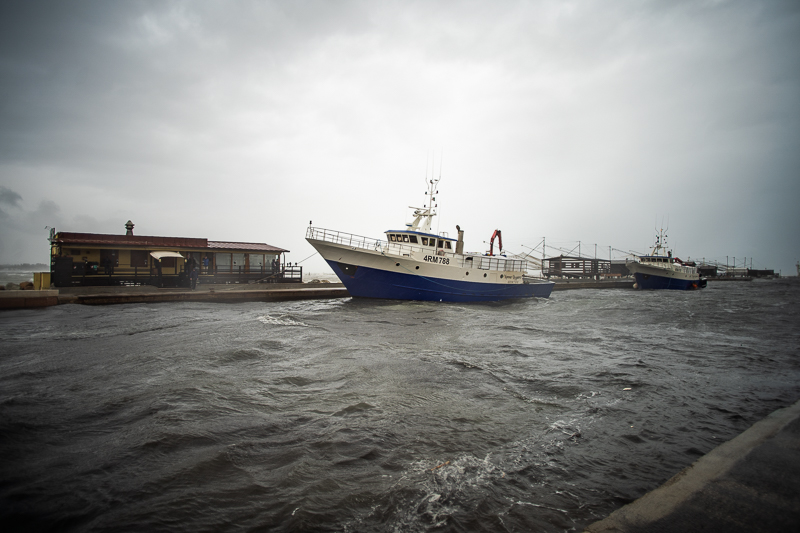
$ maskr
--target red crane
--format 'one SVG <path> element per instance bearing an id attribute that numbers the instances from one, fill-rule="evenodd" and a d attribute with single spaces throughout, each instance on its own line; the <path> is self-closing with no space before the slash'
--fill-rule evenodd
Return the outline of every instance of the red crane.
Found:
<path id="1" fill-rule="evenodd" d="M 490 245 L 489 256 L 493 256 L 493 244 L 496 237 L 498 240 L 499 249 L 498 254 L 502 253 L 502 239 L 500 230 L 495 230 L 492 236 L 490 241 Z"/>

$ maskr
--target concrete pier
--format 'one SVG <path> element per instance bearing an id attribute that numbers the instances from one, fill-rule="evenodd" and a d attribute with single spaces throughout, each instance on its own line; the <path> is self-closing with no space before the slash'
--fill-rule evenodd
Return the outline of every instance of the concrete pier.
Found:
<path id="1" fill-rule="evenodd" d="M 735 438 L 719 446 L 669 480 L 665 484 L 585 529 L 585 533 L 663 533 L 699 531 L 714 533 L 739 533 L 800 531 L 800 400 L 794 405 L 774 412 Z"/>
<path id="2" fill-rule="evenodd" d="M 2 290 L 0 293 L 0 309 L 9 309 L 32 308 L 45 307 L 59 304 L 58 303 L 59 290 Z"/>
<path id="3" fill-rule="evenodd" d="M 233 302 L 240 301 L 272 301 L 306 299 L 317 299 L 350 297 L 342 283 L 286 283 L 284 284 L 243 284 L 203 285 L 194 290 L 183 288 L 159 288 L 148 286 L 73 287 L 47 291 L 0 291 L 0 309 L 32 308 L 71 303 L 91 305 L 102 305 L 124 303 L 149 303 L 179 301 Z M 633 289 L 634 283 L 633 279 L 607 280 L 556 279 L 553 291 L 584 289 Z M 744 281 L 741 277 L 735 281 Z"/>
<path id="4" fill-rule="evenodd" d="M 193 290 L 182 288 L 158 288 L 150 286 L 122 287 L 79 287 L 45 291 L 20 290 L 16 291 L 0 291 L 0 309 L 10 309 L 33 308 L 64 304 L 104 305 L 128 303 L 154 303 L 183 301 L 206 302 L 283 301 L 293 300 L 339 298 L 348 297 L 349 294 L 342 284 L 232 284 L 215 286 L 208 285 Z"/>
<path id="5" fill-rule="evenodd" d="M 623 280 L 605 280 L 601 281 L 587 280 L 560 280 L 552 280 L 555 282 L 554 291 L 580 289 L 633 289 L 634 281 L 633 279 Z"/>

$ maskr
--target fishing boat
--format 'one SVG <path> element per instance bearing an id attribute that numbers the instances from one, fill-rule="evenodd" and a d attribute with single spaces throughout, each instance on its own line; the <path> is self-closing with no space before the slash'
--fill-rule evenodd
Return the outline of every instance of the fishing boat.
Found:
<path id="1" fill-rule="evenodd" d="M 635 279 L 634 288 L 646 289 L 694 290 L 706 287 L 707 279 L 700 276 L 694 262 L 685 262 L 673 256 L 672 251 L 667 248 L 665 232 L 662 230 L 657 233 L 655 243 L 649 255 L 636 256 L 634 260 L 626 263 L 626 267 Z"/>
<path id="2" fill-rule="evenodd" d="M 525 279 L 527 260 L 503 256 L 500 232 L 495 230 L 488 254 L 464 253 L 464 231 L 456 225 L 457 238 L 452 238 L 445 232 L 435 234 L 430 227 L 438 205 L 435 199 L 439 179 L 429 179 L 427 183 L 426 202 L 422 208 L 412 207 L 414 220 L 402 229 L 385 231 L 386 239 L 376 239 L 309 226 L 306 236 L 307 241 L 319 252 L 353 297 L 450 302 L 485 302 L 535 297 L 548 298 L 555 284 L 549 281 Z M 494 237 L 498 237 L 499 255 L 494 255 Z"/>

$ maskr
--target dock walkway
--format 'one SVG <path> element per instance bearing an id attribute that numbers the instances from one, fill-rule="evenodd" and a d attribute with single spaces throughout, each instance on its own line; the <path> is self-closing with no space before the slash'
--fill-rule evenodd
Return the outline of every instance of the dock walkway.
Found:
<path id="1" fill-rule="evenodd" d="M 710 533 L 744 533 L 800 531 L 800 400 L 794 405 L 774 412 L 735 438 L 719 446 L 676 475 L 660 487 L 586 528 L 585 533 L 671 533 L 700 531 Z"/>

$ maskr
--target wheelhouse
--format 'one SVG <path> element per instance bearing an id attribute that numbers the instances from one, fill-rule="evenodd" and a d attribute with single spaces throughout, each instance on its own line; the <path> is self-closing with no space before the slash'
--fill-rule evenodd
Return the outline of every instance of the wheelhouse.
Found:
<path id="1" fill-rule="evenodd" d="M 432 249 L 441 249 L 447 252 L 451 252 L 455 250 L 455 246 L 456 240 L 446 236 L 439 236 L 425 233 L 404 231 L 393 231 L 391 230 L 386 232 L 388 242 L 390 246 L 393 244 L 409 244 Z"/>
<path id="2" fill-rule="evenodd" d="M 673 263 L 673 257 L 655 256 L 639 256 L 640 262 L 647 263 Z"/>

